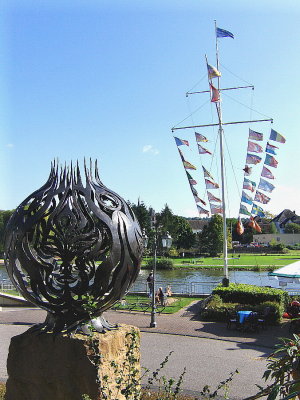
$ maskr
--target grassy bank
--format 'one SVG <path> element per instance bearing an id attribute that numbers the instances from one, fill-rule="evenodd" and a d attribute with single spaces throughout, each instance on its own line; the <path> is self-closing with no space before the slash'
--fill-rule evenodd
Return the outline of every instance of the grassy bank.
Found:
<path id="1" fill-rule="evenodd" d="M 283 254 L 274 254 L 270 255 L 264 254 L 239 254 L 229 255 L 228 262 L 229 269 L 234 270 L 244 270 L 262 271 L 266 270 L 270 271 L 300 260 L 300 252 L 295 253 Z M 205 257 L 201 258 L 173 258 L 172 260 L 175 268 L 186 269 L 223 269 L 223 261 L 222 257 Z M 142 268 L 146 268 L 147 259 L 143 259 Z"/>

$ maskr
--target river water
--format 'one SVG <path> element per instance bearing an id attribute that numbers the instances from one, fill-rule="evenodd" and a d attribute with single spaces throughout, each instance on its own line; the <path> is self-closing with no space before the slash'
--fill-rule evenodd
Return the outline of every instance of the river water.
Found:
<path id="1" fill-rule="evenodd" d="M 174 293 L 195 294 L 205 294 L 210 293 L 213 288 L 222 281 L 223 275 L 223 270 L 205 270 L 201 269 L 195 270 L 189 270 L 175 269 L 173 270 L 158 270 L 156 274 L 156 286 L 165 288 L 166 286 L 170 285 Z M 270 279 L 267 272 L 245 271 L 229 271 L 229 278 L 230 282 L 250 284 L 261 286 L 267 286 L 278 287 L 278 281 L 275 279 Z M 149 270 L 141 270 L 139 275 L 131 290 L 137 292 L 142 291 L 146 291 L 147 287 L 146 279 L 149 273 Z M 0 266 L 0 282 L 9 282 L 8 276 L 5 268 Z"/>

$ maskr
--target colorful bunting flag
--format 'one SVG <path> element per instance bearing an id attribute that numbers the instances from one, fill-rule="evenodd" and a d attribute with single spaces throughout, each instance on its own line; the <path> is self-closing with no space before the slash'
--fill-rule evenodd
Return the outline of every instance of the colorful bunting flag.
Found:
<path id="1" fill-rule="evenodd" d="M 264 218 L 265 214 L 262 208 L 254 203 L 253 202 L 252 209 L 251 213 L 255 215 L 257 215 Z"/>
<path id="2" fill-rule="evenodd" d="M 187 177 L 189 181 L 190 185 L 196 185 L 197 183 L 197 181 L 193 179 L 191 175 L 190 175 L 188 171 L 186 171 Z"/>
<path id="3" fill-rule="evenodd" d="M 262 171 L 261 176 L 269 179 L 274 179 L 274 176 L 270 170 L 264 166 L 263 167 Z"/>
<path id="4" fill-rule="evenodd" d="M 193 165 L 187 161 L 184 160 L 183 163 L 185 169 L 189 169 L 196 170 L 197 168 Z"/>
<path id="5" fill-rule="evenodd" d="M 254 192 L 256 189 L 256 183 L 246 178 L 244 178 L 243 187 L 243 189 L 246 189 L 252 191 L 250 192 Z"/>
<path id="6" fill-rule="evenodd" d="M 197 207 L 199 214 L 204 214 L 209 215 L 209 211 L 207 210 L 206 210 L 199 205 L 197 205 Z"/>
<path id="7" fill-rule="evenodd" d="M 211 213 L 214 214 L 222 214 L 223 212 L 223 211 L 222 207 L 216 206 L 212 204 L 210 204 L 211 208 Z"/>
<path id="8" fill-rule="evenodd" d="M 207 177 L 212 179 L 213 181 L 214 179 L 211 174 L 210 174 L 204 166 L 202 166 L 204 174 L 204 177 Z"/>
<path id="9" fill-rule="evenodd" d="M 240 207 L 239 213 L 242 214 L 247 215 L 251 215 L 251 214 L 248 210 L 246 206 L 241 204 Z"/>
<path id="10" fill-rule="evenodd" d="M 278 162 L 274 157 L 268 154 L 266 154 L 266 156 L 264 164 L 268 165 L 272 167 L 277 168 Z"/>
<path id="11" fill-rule="evenodd" d="M 250 128 L 249 130 L 249 139 L 258 141 L 262 141 L 263 139 L 263 134 L 252 130 Z"/>
<path id="12" fill-rule="evenodd" d="M 276 141 L 280 143 L 285 143 L 286 141 L 286 139 L 279 133 L 272 129 L 271 128 L 270 139 L 271 140 Z"/>
<path id="13" fill-rule="evenodd" d="M 175 141 L 177 146 L 185 145 L 189 146 L 189 142 L 186 140 L 180 139 L 176 137 L 174 137 Z"/>
<path id="14" fill-rule="evenodd" d="M 208 150 L 202 146 L 198 143 L 198 148 L 199 154 L 211 154 L 209 155 L 213 154 Z"/>
<path id="15" fill-rule="evenodd" d="M 220 199 L 216 197 L 211 193 L 208 191 L 207 192 L 208 200 L 211 201 L 220 202 L 220 203 L 222 202 L 221 199 Z"/>
<path id="16" fill-rule="evenodd" d="M 192 192 L 194 196 L 198 196 L 197 190 L 191 185 L 190 187 Z"/>
<path id="17" fill-rule="evenodd" d="M 178 148 L 180 147 L 177 147 L 179 153 L 182 161 L 183 163 L 185 161 L 184 158 L 182 151 Z"/>
<path id="18" fill-rule="evenodd" d="M 205 179 L 206 188 L 209 189 L 218 189 L 219 187 L 219 185 L 218 184 L 207 179 Z"/>
<path id="19" fill-rule="evenodd" d="M 211 100 L 211 102 L 218 102 L 220 101 L 220 97 L 219 90 L 217 89 L 210 83 Z"/>
<path id="20" fill-rule="evenodd" d="M 221 75 L 221 74 L 215 67 L 208 64 L 207 65 L 208 75 L 209 79 L 210 79 L 218 77 L 222 76 Z"/>
<path id="21" fill-rule="evenodd" d="M 195 202 L 198 203 L 196 202 L 201 202 L 202 204 L 206 206 L 206 202 L 197 196 L 194 195 Z"/>
<path id="22" fill-rule="evenodd" d="M 246 193 L 243 190 L 242 193 L 241 202 L 243 202 L 251 205 L 253 203 L 253 199 Z"/>
<path id="23" fill-rule="evenodd" d="M 246 163 L 249 164 L 255 164 L 255 165 L 261 162 L 261 157 L 248 153 L 247 154 Z"/>
<path id="24" fill-rule="evenodd" d="M 259 153 L 263 152 L 263 148 L 259 145 L 256 143 L 249 141 L 248 142 L 248 146 L 247 151 L 252 152 Z"/>
<path id="25" fill-rule="evenodd" d="M 208 142 L 208 139 L 203 135 L 199 133 L 195 132 L 196 142 Z"/>
<path id="26" fill-rule="evenodd" d="M 252 172 L 252 167 L 250 167 L 247 165 L 245 165 L 245 168 L 243 170 L 246 176 L 250 176 Z"/>
<path id="27" fill-rule="evenodd" d="M 268 141 L 266 147 L 266 152 L 270 154 L 276 155 L 275 149 L 277 149 L 279 148 L 275 146 L 270 144 Z"/>
<path id="28" fill-rule="evenodd" d="M 236 232 L 239 234 L 237 235 L 242 235 L 244 232 L 244 227 L 243 225 L 240 217 L 238 217 L 238 221 L 236 227 Z"/>
<path id="29" fill-rule="evenodd" d="M 275 186 L 267 181 L 261 178 L 259 183 L 258 188 L 259 189 L 263 190 L 267 192 L 272 192 L 274 190 Z"/>
<path id="30" fill-rule="evenodd" d="M 257 190 L 255 196 L 254 201 L 256 201 L 263 204 L 267 204 L 270 200 L 270 198 L 264 194 L 258 191 Z"/>
<path id="31" fill-rule="evenodd" d="M 230 32 L 228 31 L 217 27 L 216 30 L 216 35 L 217 39 L 219 37 L 229 37 L 234 39 L 234 35 Z"/>

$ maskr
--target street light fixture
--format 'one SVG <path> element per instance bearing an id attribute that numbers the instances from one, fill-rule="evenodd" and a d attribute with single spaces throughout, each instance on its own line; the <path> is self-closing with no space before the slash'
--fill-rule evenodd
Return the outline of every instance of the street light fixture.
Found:
<path id="1" fill-rule="evenodd" d="M 148 237 L 145 231 L 145 229 L 143 229 L 142 238 L 143 236 L 143 243 L 144 249 L 147 249 L 148 243 L 149 238 Z"/>
<path id="2" fill-rule="evenodd" d="M 150 327 L 156 327 L 157 323 L 156 322 L 156 306 L 155 291 L 156 271 L 157 251 L 157 246 L 158 232 L 156 228 L 154 238 L 154 255 L 153 272 L 153 276 L 152 295 L 151 316 Z M 162 235 L 161 239 L 162 241 L 162 246 L 164 249 L 168 249 L 171 247 L 172 243 L 172 239 L 171 235 L 167 232 L 166 234 Z"/>

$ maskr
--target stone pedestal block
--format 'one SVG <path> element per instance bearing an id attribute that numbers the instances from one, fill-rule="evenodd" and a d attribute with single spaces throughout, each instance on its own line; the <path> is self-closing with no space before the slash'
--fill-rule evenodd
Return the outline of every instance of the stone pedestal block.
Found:
<path id="1" fill-rule="evenodd" d="M 125 400 L 124 391 L 138 390 L 140 383 L 140 363 L 139 330 L 133 326 L 121 325 L 118 329 L 102 334 L 96 333 L 90 338 L 86 336 L 77 334 L 71 337 L 64 335 L 55 335 L 47 333 L 40 334 L 28 331 L 11 339 L 7 363 L 8 377 L 5 400 L 84 400 L 88 397 L 93 400 L 98 400 L 106 398 L 113 400 Z"/>

